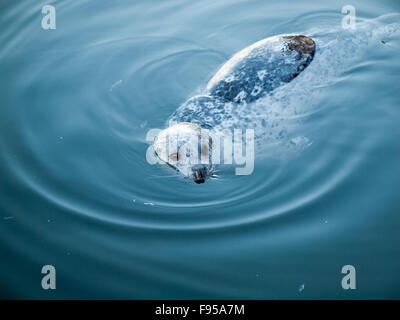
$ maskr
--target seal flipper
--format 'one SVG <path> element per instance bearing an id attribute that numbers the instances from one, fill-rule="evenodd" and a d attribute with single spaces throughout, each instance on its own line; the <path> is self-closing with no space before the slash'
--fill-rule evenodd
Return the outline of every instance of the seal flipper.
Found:
<path id="1" fill-rule="evenodd" d="M 294 78 L 309 65 L 313 58 L 315 53 L 315 43 L 311 38 L 301 35 L 281 35 L 262 40 L 242 50 L 225 63 L 207 85 L 208 95 L 217 97 L 222 100 L 240 103 L 244 102 L 248 103 L 254 101 L 282 84 L 290 81 Z"/>

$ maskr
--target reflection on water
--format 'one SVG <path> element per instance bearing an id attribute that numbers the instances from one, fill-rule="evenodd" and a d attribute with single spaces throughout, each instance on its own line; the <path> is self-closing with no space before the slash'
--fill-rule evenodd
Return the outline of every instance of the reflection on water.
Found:
<path id="1" fill-rule="evenodd" d="M 290 1 L 279 2 L 177 1 L 162 3 L 155 1 L 105 3 L 54 1 L 57 12 L 57 29 L 45 31 L 41 28 L 41 6 L 34 1 L 1 4 L 0 89 L 0 180 L 0 244 L 1 264 L 0 297 L 20 298 L 398 298 L 400 293 L 399 210 L 398 192 L 399 127 L 399 15 L 383 15 L 400 10 L 395 1 L 354 3 L 359 18 L 357 31 L 341 29 L 341 4 L 309 1 L 295 8 Z M 164 128 L 166 120 L 186 99 L 202 91 L 208 80 L 231 55 L 258 40 L 281 33 L 303 33 L 316 40 L 318 49 L 313 62 L 297 79 L 250 107 L 246 112 L 258 119 L 267 133 L 258 145 L 254 173 L 248 176 L 234 176 L 233 171 L 221 169 L 217 178 L 200 185 L 186 181 L 164 166 L 150 165 L 146 160 L 146 133 L 153 128 Z M 357 268 L 357 290 L 351 292 L 340 289 L 341 267 L 348 263 Z M 47 263 L 57 268 L 57 289 L 52 292 L 40 289 L 41 267 Z"/>

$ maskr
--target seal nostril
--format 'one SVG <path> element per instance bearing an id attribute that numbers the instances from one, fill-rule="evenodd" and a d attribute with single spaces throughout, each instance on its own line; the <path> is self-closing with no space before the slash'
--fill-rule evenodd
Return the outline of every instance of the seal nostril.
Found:
<path id="1" fill-rule="evenodd" d="M 193 170 L 193 174 L 195 179 L 193 180 L 204 180 L 207 174 L 207 169 L 204 167 L 197 167 L 192 169 Z"/>

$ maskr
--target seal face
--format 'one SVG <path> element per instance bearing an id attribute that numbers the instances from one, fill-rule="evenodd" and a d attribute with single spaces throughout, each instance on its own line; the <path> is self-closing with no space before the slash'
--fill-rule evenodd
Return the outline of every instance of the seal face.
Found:
<path id="1" fill-rule="evenodd" d="M 244 102 L 249 103 L 257 99 L 281 85 L 290 81 L 309 65 L 314 56 L 315 50 L 315 43 L 311 38 L 300 35 L 285 35 L 268 38 L 260 41 L 242 50 L 235 55 L 227 62 L 222 67 L 210 81 L 207 86 L 207 93 L 211 96 L 218 97 L 223 100 L 238 103 Z"/>
<path id="2" fill-rule="evenodd" d="M 187 122 L 182 122 L 163 130 L 156 138 L 154 142 L 154 149 L 157 155 L 161 160 L 180 172 L 184 176 L 191 179 L 197 183 L 204 183 L 205 179 L 212 173 L 211 156 L 212 141 L 209 131 L 196 124 Z"/>

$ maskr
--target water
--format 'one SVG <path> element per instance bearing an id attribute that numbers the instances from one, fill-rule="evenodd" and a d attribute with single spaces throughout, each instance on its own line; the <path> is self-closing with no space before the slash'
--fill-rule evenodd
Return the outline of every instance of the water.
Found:
<path id="1" fill-rule="evenodd" d="M 304 299 L 311 298 L 400 298 L 399 180 L 400 96 L 398 90 L 400 67 L 398 56 L 400 40 L 398 15 L 381 16 L 400 12 L 400 5 L 395 1 L 353 1 L 360 27 L 353 33 L 341 29 L 343 1 L 303 1 L 301 5 L 290 1 L 174 1 L 146 1 L 81 2 L 63 1 L 3 1 L 0 5 L 0 131 L 0 274 L 0 296 L 10 298 L 182 298 Z M 146 160 L 146 133 L 152 128 L 163 128 L 168 117 L 188 98 L 199 92 L 223 63 L 236 52 L 261 39 L 283 33 L 305 33 L 317 41 L 317 54 L 308 69 L 294 81 L 253 107 L 260 111 L 270 133 L 257 150 L 254 173 L 245 177 L 228 172 L 201 185 L 188 182 L 162 166 L 150 165 Z M 53 3 L 57 11 L 57 29 L 45 31 L 41 28 L 41 7 Z M 57 290 L 41 289 L 41 267 L 48 263 L 57 269 Z M 341 268 L 348 263 L 356 268 L 357 290 L 343 290 Z"/>

